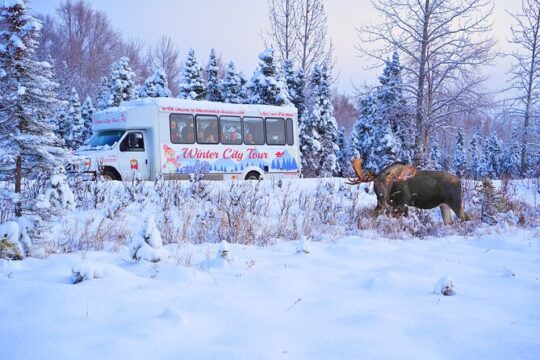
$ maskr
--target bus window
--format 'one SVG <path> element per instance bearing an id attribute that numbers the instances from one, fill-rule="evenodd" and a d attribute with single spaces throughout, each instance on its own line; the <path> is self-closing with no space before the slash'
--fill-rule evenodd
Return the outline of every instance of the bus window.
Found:
<path id="1" fill-rule="evenodd" d="M 239 117 L 223 116 L 220 119 L 220 124 L 221 144 L 242 144 L 242 135 L 241 120 Z"/>
<path id="2" fill-rule="evenodd" d="M 280 118 L 266 118 L 266 141 L 268 145 L 285 145 L 285 123 L 284 119 Z"/>
<path id="3" fill-rule="evenodd" d="M 188 114 L 171 114 L 169 122 L 170 122 L 170 139 L 173 144 L 193 144 L 195 140 L 194 128 L 193 121 L 193 116 Z"/>
<path id="4" fill-rule="evenodd" d="M 294 137 L 293 122 L 291 118 L 287 118 L 286 121 L 286 135 L 287 145 L 294 145 Z"/>
<path id="5" fill-rule="evenodd" d="M 196 119 L 197 129 L 197 142 L 204 144 L 217 144 L 219 141 L 218 124 L 218 120 L 216 116 L 197 115 Z"/>
<path id="6" fill-rule="evenodd" d="M 243 117 L 244 129 L 244 143 L 247 145 L 264 145 L 264 134 L 263 119 L 254 117 Z"/>

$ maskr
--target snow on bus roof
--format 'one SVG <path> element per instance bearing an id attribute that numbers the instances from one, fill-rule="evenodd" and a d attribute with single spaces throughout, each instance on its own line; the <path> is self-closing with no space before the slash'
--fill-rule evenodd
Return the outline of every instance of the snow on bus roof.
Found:
<path id="1" fill-rule="evenodd" d="M 297 109 L 293 106 L 289 106 L 285 107 L 281 106 L 250 104 L 235 104 L 205 101 L 188 100 L 175 98 L 145 98 L 122 102 L 120 106 L 109 108 L 99 112 L 102 113 L 125 112 L 137 107 L 152 105 L 159 107 L 159 111 L 164 112 L 201 113 L 212 115 L 243 115 L 246 111 L 248 106 L 251 114 L 257 108 L 261 116 L 291 117 L 297 114 Z"/>

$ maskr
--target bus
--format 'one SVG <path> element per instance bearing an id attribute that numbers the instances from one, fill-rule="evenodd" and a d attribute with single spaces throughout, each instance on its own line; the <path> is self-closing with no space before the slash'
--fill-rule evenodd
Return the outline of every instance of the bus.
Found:
<path id="1" fill-rule="evenodd" d="M 94 113 L 92 120 L 92 137 L 75 152 L 82 158 L 82 170 L 87 177 L 100 175 L 107 180 L 132 179 L 134 175 L 143 180 L 153 180 L 159 176 L 169 179 L 189 179 L 196 173 L 209 180 L 244 179 L 251 180 L 300 176 L 301 168 L 297 109 L 292 107 L 246 104 L 235 104 L 167 98 L 145 98 L 121 103 L 119 107 L 113 107 Z"/>

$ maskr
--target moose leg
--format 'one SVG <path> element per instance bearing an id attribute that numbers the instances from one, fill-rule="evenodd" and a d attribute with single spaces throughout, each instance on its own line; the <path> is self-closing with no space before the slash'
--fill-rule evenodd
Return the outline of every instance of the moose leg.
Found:
<path id="1" fill-rule="evenodd" d="M 451 210 L 449 206 L 445 204 L 441 204 L 440 207 L 441 213 L 443 220 L 444 224 L 447 225 L 451 224 L 452 222 Z"/>
<path id="2" fill-rule="evenodd" d="M 467 221 L 469 220 L 469 216 L 465 213 L 463 206 L 463 205 L 460 204 L 458 207 L 452 207 L 452 209 L 458 218 L 463 221 Z"/>

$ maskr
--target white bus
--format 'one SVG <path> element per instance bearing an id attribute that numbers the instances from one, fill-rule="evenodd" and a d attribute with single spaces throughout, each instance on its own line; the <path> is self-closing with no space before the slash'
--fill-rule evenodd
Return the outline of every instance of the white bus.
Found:
<path id="1" fill-rule="evenodd" d="M 189 179 L 194 172 L 203 173 L 203 178 L 216 180 L 229 179 L 260 179 L 272 177 L 300 176 L 300 158 L 297 113 L 296 108 L 261 105 L 234 104 L 166 98 L 147 98 L 122 103 L 119 107 L 110 108 L 94 114 L 92 126 L 93 136 L 75 153 L 84 159 L 83 170 L 87 175 L 101 174 L 104 178 L 112 180 L 131 179 L 135 174 L 144 180 L 152 180 L 161 174 L 167 179 Z"/>

